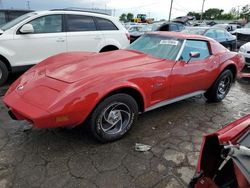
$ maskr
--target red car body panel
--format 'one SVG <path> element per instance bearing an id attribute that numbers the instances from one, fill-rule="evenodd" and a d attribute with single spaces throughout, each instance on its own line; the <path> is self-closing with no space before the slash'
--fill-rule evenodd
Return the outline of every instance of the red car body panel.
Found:
<path id="1" fill-rule="evenodd" d="M 123 89 L 132 89 L 140 94 L 143 102 L 143 107 L 142 112 L 161 102 L 181 96 L 186 95 L 192 92 L 205 91 L 210 87 L 219 75 L 227 66 L 234 66 L 238 75 L 244 65 L 240 56 L 236 53 L 230 52 L 213 40 L 202 36 L 191 35 L 179 33 L 157 32 L 157 34 L 186 39 L 204 40 L 208 42 L 211 52 L 211 56 L 204 60 L 194 61 L 191 63 L 157 58 L 140 52 L 129 50 L 121 50 L 99 54 L 86 52 L 79 52 L 65 53 L 54 56 L 47 59 L 32 68 L 11 85 L 3 100 L 17 119 L 25 119 L 31 121 L 36 127 L 43 128 L 51 128 L 63 126 L 75 126 L 81 124 L 88 116 L 99 102 L 106 96 L 116 90 Z"/>
<path id="2" fill-rule="evenodd" d="M 238 142 L 242 136 L 250 130 L 250 113 L 249 115 L 242 117 L 242 118 L 231 123 L 214 133 L 203 136 L 203 138 L 201 146 L 200 154 L 196 170 L 197 173 L 199 173 L 203 170 L 204 170 L 204 166 L 206 166 L 206 171 L 210 171 L 209 172 L 205 172 L 203 173 L 209 175 L 218 164 L 216 163 L 219 161 L 215 161 L 212 159 L 207 159 L 204 153 L 205 153 L 205 145 L 208 139 L 213 137 L 218 139 L 220 145 L 225 145 L 230 143 L 236 145 L 238 144 Z M 211 177 L 205 176 L 206 177 L 201 177 L 201 180 L 196 184 L 195 188 L 213 188 L 215 184 L 210 184 Z M 244 177 L 238 167 L 235 164 L 235 172 L 238 182 L 239 185 L 243 184 L 244 185 L 248 185 L 246 178 Z M 216 148 L 214 148 L 214 151 L 216 151 Z M 216 155 L 214 152 L 212 155 Z M 203 169 L 202 168 L 203 165 Z"/>

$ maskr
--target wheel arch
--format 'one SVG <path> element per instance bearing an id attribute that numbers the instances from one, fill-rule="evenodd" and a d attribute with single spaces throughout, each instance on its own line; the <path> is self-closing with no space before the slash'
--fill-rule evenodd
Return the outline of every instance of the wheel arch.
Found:
<path id="1" fill-rule="evenodd" d="M 105 94 L 98 102 L 95 106 L 96 106 L 104 100 L 110 96 L 117 94 L 127 94 L 134 98 L 138 105 L 139 112 L 144 112 L 145 106 L 145 99 L 143 95 L 139 90 L 134 88 L 134 87 L 125 86 L 125 87 L 116 88 L 106 93 Z"/>
<path id="2" fill-rule="evenodd" d="M 233 79 L 235 80 L 237 75 L 237 66 L 235 64 L 231 63 L 227 65 L 222 69 L 221 73 L 222 72 L 226 70 L 230 70 L 231 71 L 233 75 Z"/>
<path id="3" fill-rule="evenodd" d="M 13 71 L 12 70 L 11 64 L 10 64 L 9 60 L 2 55 L 0 53 L 0 59 L 7 67 L 9 72 Z"/>
<path id="4" fill-rule="evenodd" d="M 110 51 L 117 50 L 120 48 L 115 45 L 106 45 L 108 46 L 104 46 L 100 51 L 101 52 L 106 52 Z"/>

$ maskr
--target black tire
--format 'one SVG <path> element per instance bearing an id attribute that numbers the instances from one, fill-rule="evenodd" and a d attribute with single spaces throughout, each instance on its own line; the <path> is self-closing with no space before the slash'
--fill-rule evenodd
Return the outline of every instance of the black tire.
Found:
<path id="1" fill-rule="evenodd" d="M 9 73 L 7 66 L 1 61 L 0 62 L 0 86 L 2 86 L 7 81 Z"/>
<path id="2" fill-rule="evenodd" d="M 227 47 L 228 50 L 232 51 L 233 50 L 232 45 L 229 44 Z"/>
<path id="3" fill-rule="evenodd" d="M 92 113 L 88 121 L 89 123 L 89 129 L 94 138 L 103 143 L 110 142 L 114 141 L 119 139 L 127 133 L 135 122 L 137 118 L 138 114 L 138 107 L 137 103 L 134 98 L 129 95 L 125 94 L 116 94 L 109 97 L 104 100 L 98 105 Z M 112 127 L 112 129 L 107 130 Z"/>
<path id="4" fill-rule="evenodd" d="M 232 71 L 227 69 L 228 70 L 224 70 L 216 80 L 210 89 L 205 93 L 205 97 L 211 102 L 220 102 L 225 98 L 229 91 L 231 87 L 233 80 L 233 75 Z"/>

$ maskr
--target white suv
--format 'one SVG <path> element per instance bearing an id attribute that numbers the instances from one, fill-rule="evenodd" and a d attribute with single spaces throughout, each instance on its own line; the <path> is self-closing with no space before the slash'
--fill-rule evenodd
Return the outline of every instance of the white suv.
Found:
<path id="1" fill-rule="evenodd" d="M 125 28 L 116 18 L 103 14 L 79 11 L 69 10 L 62 10 L 40 11 L 26 14 L 16 19 L 1 27 L 0 34 L 0 85 L 5 83 L 10 73 L 24 70 L 31 66 L 40 62 L 50 56 L 67 51 L 79 51 L 102 52 L 113 50 L 126 48 L 130 43 L 129 35 Z"/>

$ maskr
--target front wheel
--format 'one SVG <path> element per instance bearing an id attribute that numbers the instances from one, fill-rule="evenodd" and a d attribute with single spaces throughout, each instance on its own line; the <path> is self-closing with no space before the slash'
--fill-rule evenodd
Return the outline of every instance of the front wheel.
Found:
<path id="1" fill-rule="evenodd" d="M 114 141 L 121 138 L 123 136 L 129 131 L 131 127 L 135 122 L 137 118 L 138 114 L 138 107 L 137 103 L 134 98 L 129 95 L 125 94 L 116 94 L 107 98 L 100 103 L 95 109 L 91 115 L 89 121 L 90 125 L 88 125 L 91 132 L 94 137 L 98 140 L 104 143 Z"/>
<path id="2" fill-rule="evenodd" d="M 224 70 L 217 79 L 212 86 L 205 94 L 205 96 L 209 101 L 214 102 L 219 102 L 223 100 L 225 98 L 229 91 L 231 87 L 233 80 L 233 75 L 231 70 Z"/>

